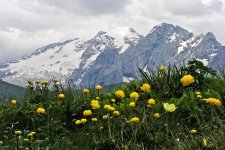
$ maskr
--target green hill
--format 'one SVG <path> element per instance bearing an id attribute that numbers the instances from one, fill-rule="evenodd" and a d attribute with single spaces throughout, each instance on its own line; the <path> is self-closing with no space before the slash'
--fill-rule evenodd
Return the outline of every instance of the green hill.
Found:
<path id="1" fill-rule="evenodd" d="M 18 100 L 22 98 L 24 96 L 25 92 L 26 89 L 22 87 L 8 83 L 1 80 L 0 81 L 0 101 L 2 102 L 6 99 L 18 99 Z"/>

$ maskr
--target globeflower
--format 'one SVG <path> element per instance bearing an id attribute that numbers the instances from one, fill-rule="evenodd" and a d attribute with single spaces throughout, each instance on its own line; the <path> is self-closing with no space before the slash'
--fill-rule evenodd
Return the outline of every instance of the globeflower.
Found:
<path id="1" fill-rule="evenodd" d="M 15 131 L 16 136 L 17 135 L 21 135 L 22 133 L 22 131 L 18 130 L 19 131 Z"/>
<path id="2" fill-rule="evenodd" d="M 92 122 L 97 122 L 99 120 L 96 118 L 92 118 Z"/>
<path id="3" fill-rule="evenodd" d="M 194 77 L 189 74 L 188 75 L 184 75 L 180 80 L 180 82 L 181 82 L 183 86 L 187 86 L 193 83 L 194 83 Z"/>
<path id="4" fill-rule="evenodd" d="M 144 83 L 141 88 L 141 90 L 146 91 L 144 92 L 149 92 L 151 87 L 148 83 Z"/>
<path id="5" fill-rule="evenodd" d="M 32 137 L 34 135 L 31 133 L 29 133 L 28 132 L 27 137 Z"/>
<path id="6" fill-rule="evenodd" d="M 28 142 L 30 140 L 28 138 L 24 138 L 24 142 Z"/>
<path id="7" fill-rule="evenodd" d="M 106 120 L 109 118 L 109 115 L 103 115 L 103 119 Z"/>
<path id="8" fill-rule="evenodd" d="M 135 102 L 130 102 L 129 105 L 129 107 L 135 107 Z"/>
<path id="9" fill-rule="evenodd" d="M 130 94 L 130 98 L 135 99 L 133 100 L 137 100 L 139 98 L 139 94 L 137 92 L 133 92 Z"/>
<path id="10" fill-rule="evenodd" d="M 83 89 L 82 93 L 83 92 L 85 94 L 87 94 L 91 92 L 87 89 Z"/>
<path id="11" fill-rule="evenodd" d="M 16 100 L 12 100 L 11 103 L 12 105 L 16 105 L 17 101 Z"/>
<path id="12" fill-rule="evenodd" d="M 138 117 L 135 117 L 131 118 L 130 122 L 133 123 L 138 123 L 139 122 L 139 118 Z"/>
<path id="13" fill-rule="evenodd" d="M 40 114 L 44 114 L 45 113 L 45 109 L 43 108 L 39 108 L 35 111 Z"/>
<path id="14" fill-rule="evenodd" d="M 76 120 L 75 123 L 76 125 L 80 125 L 82 123 L 81 120 Z"/>
<path id="15" fill-rule="evenodd" d="M 155 118 L 159 118 L 160 116 L 160 114 L 159 113 L 155 113 L 154 116 Z"/>
<path id="16" fill-rule="evenodd" d="M 177 109 L 176 108 L 174 104 L 164 103 L 163 104 L 164 108 L 166 112 L 173 112 Z"/>
<path id="17" fill-rule="evenodd" d="M 155 100 L 153 99 L 149 99 L 148 101 L 148 105 L 151 105 L 149 106 L 155 105 Z"/>
<path id="18" fill-rule="evenodd" d="M 197 132 L 197 130 L 193 129 L 191 131 L 192 134 L 196 134 Z"/>
<path id="19" fill-rule="evenodd" d="M 113 115 L 118 116 L 120 115 L 120 112 L 119 111 L 115 111 L 114 110 Z"/>
<path id="20" fill-rule="evenodd" d="M 84 124 L 87 122 L 87 119 L 83 118 L 85 119 L 81 119 L 81 123 Z"/>
<path id="21" fill-rule="evenodd" d="M 45 85 L 45 87 L 48 83 L 48 80 L 44 80 L 41 84 Z"/>
<path id="22" fill-rule="evenodd" d="M 108 109 L 106 110 L 110 109 L 108 108 L 112 106 L 106 104 L 105 106 L 104 104 L 104 109 Z"/>
<path id="23" fill-rule="evenodd" d="M 92 109 L 94 109 L 95 110 L 100 108 L 100 107 L 99 103 L 93 103 L 92 105 L 91 103 Z"/>
<path id="24" fill-rule="evenodd" d="M 197 95 L 197 98 L 202 99 L 202 95 Z"/>
<path id="25" fill-rule="evenodd" d="M 119 90 L 115 92 L 115 95 L 119 98 L 124 98 L 125 97 L 125 93 L 121 90 Z"/>
<path id="26" fill-rule="evenodd" d="M 221 106 L 222 104 L 222 102 L 220 100 L 213 98 L 207 98 L 209 99 L 204 99 L 206 103 L 212 104 L 210 105 Z"/>
<path id="27" fill-rule="evenodd" d="M 32 83 L 33 85 L 33 81 L 32 80 L 28 80 L 27 83 L 31 85 Z"/>
<path id="28" fill-rule="evenodd" d="M 160 66 L 159 69 L 159 71 L 163 72 L 167 69 L 163 66 Z"/>
<path id="29" fill-rule="evenodd" d="M 102 86 L 98 85 L 94 87 L 96 88 L 95 89 L 98 91 L 102 90 Z"/>
<path id="30" fill-rule="evenodd" d="M 115 103 L 117 101 L 114 99 L 112 99 L 111 102 Z"/>
<path id="31" fill-rule="evenodd" d="M 83 116 L 87 116 L 85 117 L 92 115 L 92 111 L 90 110 L 84 110 L 83 115 Z"/>
<path id="32" fill-rule="evenodd" d="M 110 106 L 109 108 L 108 106 L 108 110 L 111 111 L 115 111 L 115 108 Z"/>
<path id="33" fill-rule="evenodd" d="M 196 95 L 201 95 L 201 92 L 198 91 L 197 90 Z"/>
<path id="34" fill-rule="evenodd" d="M 65 98 L 64 94 L 59 94 L 58 97 L 59 99 L 63 100 Z"/>

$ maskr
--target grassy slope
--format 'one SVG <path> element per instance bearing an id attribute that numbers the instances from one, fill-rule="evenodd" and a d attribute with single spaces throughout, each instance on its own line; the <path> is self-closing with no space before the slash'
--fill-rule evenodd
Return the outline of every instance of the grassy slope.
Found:
<path id="1" fill-rule="evenodd" d="M 0 81 L 0 100 L 2 101 L 7 98 L 8 99 L 19 99 L 23 96 L 24 96 L 25 91 L 26 89 L 22 87 L 8 83 L 1 80 Z"/>

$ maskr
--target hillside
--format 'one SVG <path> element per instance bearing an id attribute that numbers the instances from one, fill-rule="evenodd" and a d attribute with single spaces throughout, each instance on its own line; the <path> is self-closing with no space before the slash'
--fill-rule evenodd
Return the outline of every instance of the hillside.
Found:
<path id="1" fill-rule="evenodd" d="M 15 99 L 20 99 L 24 96 L 25 92 L 26 89 L 22 87 L 8 83 L 1 80 L 0 81 L 0 99 L 2 103 L 5 99 L 10 99 L 8 100 Z"/>

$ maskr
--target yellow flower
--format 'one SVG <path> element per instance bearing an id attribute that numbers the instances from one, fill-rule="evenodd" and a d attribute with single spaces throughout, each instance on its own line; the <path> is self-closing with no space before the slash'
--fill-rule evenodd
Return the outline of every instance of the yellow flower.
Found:
<path id="1" fill-rule="evenodd" d="M 32 137 L 34 135 L 30 133 L 27 134 L 28 137 Z"/>
<path id="2" fill-rule="evenodd" d="M 101 130 L 105 127 L 102 126 L 101 125 L 99 129 Z"/>
<path id="3" fill-rule="evenodd" d="M 3 145 L 4 144 L 3 141 L 0 141 L 0 145 Z"/>
<path id="4" fill-rule="evenodd" d="M 102 90 L 102 86 L 98 85 L 94 87 L 96 88 L 95 89 L 99 91 Z"/>
<path id="5" fill-rule="evenodd" d="M 135 99 L 133 100 L 137 100 L 139 98 L 139 94 L 137 92 L 133 92 L 130 94 L 130 98 Z"/>
<path id="6" fill-rule="evenodd" d="M 25 150 L 29 150 L 28 146 L 27 148 L 26 146 Z"/>
<path id="7" fill-rule="evenodd" d="M 194 83 L 194 77 L 189 74 L 188 75 L 184 75 L 180 80 L 180 82 L 181 82 L 183 86 L 187 86 L 193 83 Z"/>
<path id="8" fill-rule="evenodd" d="M 91 92 L 87 89 L 83 89 L 82 93 L 83 92 L 85 94 L 87 94 Z"/>
<path id="9" fill-rule="evenodd" d="M 119 98 L 124 98 L 125 97 L 125 93 L 121 90 L 119 90 L 115 92 L 115 95 Z"/>
<path id="10" fill-rule="evenodd" d="M 206 103 L 208 103 L 212 105 L 219 106 L 223 105 L 222 104 L 220 100 L 213 98 L 207 98 L 209 99 L 204 99 Z"/>
<path id="11" fill-rule="evenodd" d="M 197 90 L 196 95 L 201 95 L 201 92 L 198 92 Z"/>
<path id="12" fill-rule="evenodd" d="M 129 105 L 129 107 L 135 107 L 135 102 L 130 102 Z"/>
<path id="13" fill-rule="evenodd" d="M 100 100 L 100 97 L 96 97 L 96 100 Z"/>
<path id="14" fill-rule="evenodd" d="M 96 104 L 97 103 L 98 105 L 99 101 L 97 100 L 93 100 L 92 99 L 91 104 Z"/>
<path id="15" fill-rule="evenodd" d="M 19 131 L 15 131 L 16 136 L 17 135 L 21 135 L 22 133 L 22 131 L 18 130 Z"/>
<path id="16" fill-rule="evenodd" d="M 40 114 L 44 114 L 45 113 L 45 109 L 43 108 L 39 108 L 35 111 Z"/>
<path id="17" fill-rule="evenodd" d="M 164 108 L 166 112 L 173 112 L 177 109 L 176 108 L 174 104 L 164 103 L 163 104 Z"/>
<path id="18" fill-rule="evenodd" d="M 37 133 L 33 131 L 32 130 L 31 134 L 34 135 Z"/>
<path id="19" fill-rule="evenodd" d="M 81 120 L 76 120 L 75 123 L 76 125 L 80 125 L 82 123 Z"/>
<path id="20" fill-rule="evenodd" d="M 103 115 L 103 119 L 106 120 L 109 118 L 109 115 Z"/>
<path id="21" fill-rule="evenodd" d="M 115 111 L 115 108 L 110 106 L 108 109 L 110 111 Z"/>
<path id="22" fill-rule="evenodd" d="M 84 124 L 87 122 L 87 119 L 83 118 L 85 119 L 81 119 L 81 123 Z"/>
<path id="23" fill-rule="evenodd" d="M 114 99 L 112 99 L 111 102 L 115 103 L 117 101 Z"/>
<path id="24" fill-rule="evenodd" d="M 115 111 L 114 110 L 113 115 L 118 116 L 120 115 L 120 112 L 119 111 Z"/>
<path id="25" fill-rule="evenodd" d="M 155 105 L 155 100 L 153 99 L 149 99 L 148 102 L 149 105 Z"/>
<path id="26" fill-rule="evenodd" d="M 110 109 L 108 108 L 112 106 L 106 104 L 105 106 L 104 104 L 104 109 L 108 109 L 106 110 Z"/>
<path id="27" fill-rule="evenodd" d="M 205 138 L 203 138 L 203 144 L 202 142 L 203 147 L 205 147 L 209 144 L 207 144 L 207 139 Z"/>
<path id="28" fill-rule="evenodd" d="M 193 129 L 191 131 L 192 134 L 196 134 L 197 132 L 197 130 Z"/>
<path id="29" fill-rule="evenodd" d="M 139 118 L 138 117 L 135 117 L 131 118 L 130 122 L 133 123 L 138 123 L 139 122 Z"/>
<path id="30" fill-rule="evenodd" d="M 197 98 L 202 99 L 202 95 L 197 95 Z"/>
<path id="31" fill-rule="evenodd" d="M 48 80 L 44 80 L 41 84 L 46 85 L 48 84 Z"/>
<path id="32" fill-rule="evenodd" d="M 33 84 L 33 81 L 32 80 L 28 80 L 27 83 L 29 84 Z"/>
<path id="33" fill-rule="evenodd" d="M 28 138 L 24 138 L 24 142 L 28 142 L 30 140 Z"/>
<path id="34" fill-rule="evenodd" d="M 84 116 L 88 116 L 92 115 L 92 111 L 90 110 L 84 110 L 83 115 Z"/>
<path id="35" fill-rule="evenodd" d="M 159 118 L 160 116 L 160 114 L 159 113 L 155 113 L 154 116 L 155 118 Z"/>
<path id="36" fill-rule="evenodd" d="M 163 66 L 160 66 L 159 69 L 159 71 L 163 72 L 167 69 Z"/>
<path id="37" fill-rule="evenodd" d="M 63 94 L 59 94 L 58 97 L 59 99 L 63 100 L 65 97 L 65 95 Z"/>
<path id="38" fill-rule="evenodd" d="M 46 136 L 45 141 L 49 141 L 49 138 L 47 137 Z"/>
<path id="39" fill-rule="evenodd" d="M 144 92 L 149 92 L 151 87 L 148 83 L 144 83 L 141 88 L 141 90 L 146 91 Z"/>
<path id="40" fill-rule="evenodd" d="M 40 80 L 36 80 L 36 83 L 39 84 L 40 82 Z"/>
<path id="41" fill-rule="evenodd" d="M 92 122 L 97 122 L 99 120 L 96 118 L 92 118 Z"/>
<path id="42" fill-rule="evenodd" d="M 92 109 L 94 109 L 95 110 L 100 108 L 100 107 L 99 103 L 93 103 L 92 105 L 91 103 Z"/>
<path id="43" fill-rule="evenodd" d="M 54 79 L 54 81 L 55 83 L 60 82 L 56 79 Z"/>
<path id="44" fill-rule="evenodd" d="M 13 105 L 14 105 L 18 102 L 16 100 L 12 100 L 11 103 Z"/>
<path id="45" fill-rule="evenodd" d="M 98 109 L 100 108 L 99 101 L 97 100 L 92 100 L 91 103 L 92 109 L 95 109 L 93 110 Z"/>

